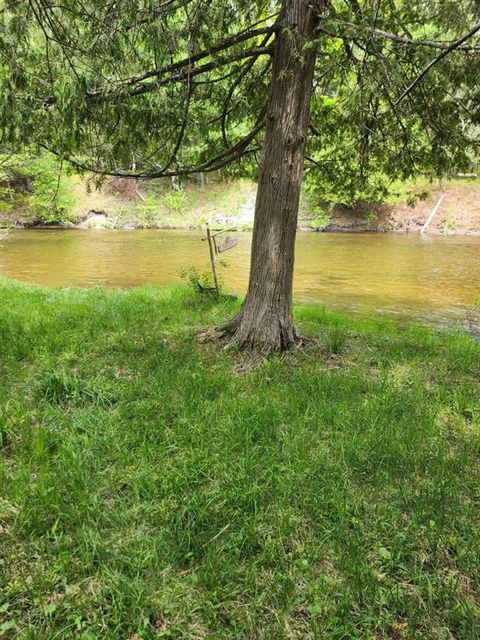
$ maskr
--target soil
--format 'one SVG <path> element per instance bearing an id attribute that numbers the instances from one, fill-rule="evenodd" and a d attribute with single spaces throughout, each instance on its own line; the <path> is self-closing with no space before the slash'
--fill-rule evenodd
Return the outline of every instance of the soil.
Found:
<path id="1" fill-rule="evenodd" d="M 299 225 L 300 230 L 330 232 L 379 232 L 420 233 L 425 223 L 443 193 L 443 199 L 426 232 L 430 234 L 480 236 L 480 181 L 471 179 L 456 180 L 440 185 L 427 185 L 428 197 L 424 200 L 419 200 L 413 208 L 405 202 L 390 204 L 361 203 L 351 208 L 341 205 L 333 207 L 330 220 L 318 229 L 311 226 L 316 217 L 303 207 Z M 213 207 L 205 208 L 205 203 L 200 207 L 199 201 L 191 204 L 188 210 L 181 214 L 173 216 L 161 216 L 147 223 L 136 214 L 134 205 L 142 196 L 136 186 L 120 184 L 112 181 L 100 193 L 94 192 L 88 199 L 84 197 L 84 208 L 77 212 L 76 224 L 69 224 L 67 228 L 108 228 L 135 229 L 146 228 L 169 229 L 177 228 L 190 229 L 200 228 L 207 219 L 221 227 L 223 222 Z M 0 214 L 0 227 L 44 228 L 45 224 L 41 220 L 33 219 L 26 209 Z M 255 187 L 253 183 L 238 189 L 242 196 L 248 196 L 247 203 L 252 210 L 255 196 Z M 252 228 L 252 224 L 246 224 L 242 213 L 244 205 L 239 205 L 239 228 L 244 229 Z M 224 222 L 231 228 L 236 222 L 227 217 Z M 205 191 L 205 202 L 209 202 L 209 193 Z M 80 185 L 77 190 L 82 194 Z"/>
<path id="2" fill-rule="evenodd" d="M 480 185 L 476 183 L 453 183 L 443 187 L 430 187 L 428 198 L 412 207 L 406 203 L 392 204 L 373 204 L 363 203 L 354 208 L 339 206 L 334 207 L 330 221 L 319 230 L 329 232 L 388 232 L 419 233 L 423 227 L 442 194 L 444 195 L 436 213 L 430 223 L 426 232 L 430 234 L 457 235 L 480 235 Z"/>

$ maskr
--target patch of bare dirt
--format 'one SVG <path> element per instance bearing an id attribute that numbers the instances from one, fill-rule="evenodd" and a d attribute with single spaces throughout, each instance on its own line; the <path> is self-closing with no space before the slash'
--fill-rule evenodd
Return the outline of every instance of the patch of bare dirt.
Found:
<path id="1" fill-rule="evenodd" d="M 427 200 L 420 201 L 412 208 L 407 203 L 391 204 L 377 204 L 361 203 L 354 208 L 350 208 L 339 205 L 334 208 L 330 222 L 323 230 L 331 232 L 337 231 L 350 232 L 387 232 L 391 231 L 419 233 L 443 193 L 443 199 L 427 230 L 428 234 L 459 235 L 480 235 L 480 186 L 477 182 L 455 183 L 446 185 L 431 186 Z"/>

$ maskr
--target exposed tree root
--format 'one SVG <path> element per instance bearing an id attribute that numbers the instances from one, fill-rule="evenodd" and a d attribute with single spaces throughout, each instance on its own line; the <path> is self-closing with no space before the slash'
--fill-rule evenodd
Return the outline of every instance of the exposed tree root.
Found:
<path id="1" fill-rule="evenodd" d="M 300 337 L 291 321 L 284 322 L 280 321 L 277 315 L 270 317 L 263 315 L 260 322 L 251 322 L 242 308 L 234 318 L 223 325 L 204 331 L 197 337 L 200 342 L 210 340 L 225 340 L 225 348 L 234 348 L 251 351 L 253 353 L 264 355 L 271 353 L 283 353 L 295 347 L 299 347 L 305 342 L 304 338 Z"/>

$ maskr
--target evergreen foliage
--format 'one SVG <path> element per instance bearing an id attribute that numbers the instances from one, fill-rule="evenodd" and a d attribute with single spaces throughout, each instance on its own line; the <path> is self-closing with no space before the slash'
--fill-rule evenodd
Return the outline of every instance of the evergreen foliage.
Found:
<path id="1" fill-rule="evenodd" d="M 105 173 L 157 176 L 215 170 L 236 161 L 232 173 L 253 173 L 261 143 L 275 34 L 281 29 L 280 2 L 235 0 L 231 2 L 197 0 L 121 2 L 67 0 L 58 6 L 43 0 L 3 2 L 0 37 L 0 129 L 3 142 L 14 149 L 26 141 L 74 161 L 79 167 Z M 420 3 L 367 0 L 335 0 L 325 3 L 316 40 L 308 44 L 318 49 L 307 160 L 309 182 L 322 194 L 346 203 L 383 197 L 391 181 L 418 174 L 443 175 L 452 170 L 470 170 L 478 157 L 480 46 L 478 38 L 480 7 L 474 0 L 430 0 Z"/>

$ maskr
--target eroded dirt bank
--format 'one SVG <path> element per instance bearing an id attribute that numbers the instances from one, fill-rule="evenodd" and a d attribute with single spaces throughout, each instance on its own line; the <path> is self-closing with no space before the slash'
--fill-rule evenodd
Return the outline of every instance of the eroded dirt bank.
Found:
<path id="1" fill-rule="evenodd" d="M 480 235 L 480 184 L 459 183 L 431 188 L 427 199 L 418 201 L 414 207 L 409 206 L 406 202 L 394 204 L 362 204 L 353 209 L 338 205 L 333 208 L 330 221 L 320 230 L 334 232 L 421 232 L 430 215 L 437 208 L 426 231 L 430 234 Z"/>
<path id="2" fill-rule="evenodd" d="M 211 183 L 206 189 L 188 187 L 184 191 L 157 195 L 142 193 L 140 186 L 127 192 L 119 188 L 116 182 L 109 183 L 99 191 L 88 191 L 83 183 L 75 184 L 75 194 L 79 203 L 68 224 L 47 225 L 67 228 L 154 229 L 202 229 L 207 221 L 214 227 L 227 227 L 232 229 L 247 230 L 252 228 L 255 197 L 255 184 L 247 180 L 236 181 Z M 428 192 L 426 199 L 419 199 L 413 207 L 408 205 L 406 199 L 398 198 L 396 203 L 362 203 L 352 208 L 337 204 L 319 216 L 318 209 L 306 200 L 302 201 L 299 218 L 299 229 L 303 231 L 344 232 L 379 232 L 420 233 L 433 210 L 439 204 L 426 232 L 431 234 L 480 236 L 480 181 L 475 179 L 449 181 L 441 185 L 422 184 L 418 188 L 418 192 Z M 26 209 L 0 213 L 0 227 L 29 228 L 46 226 L 42 220 L 35 218 Z"/>

